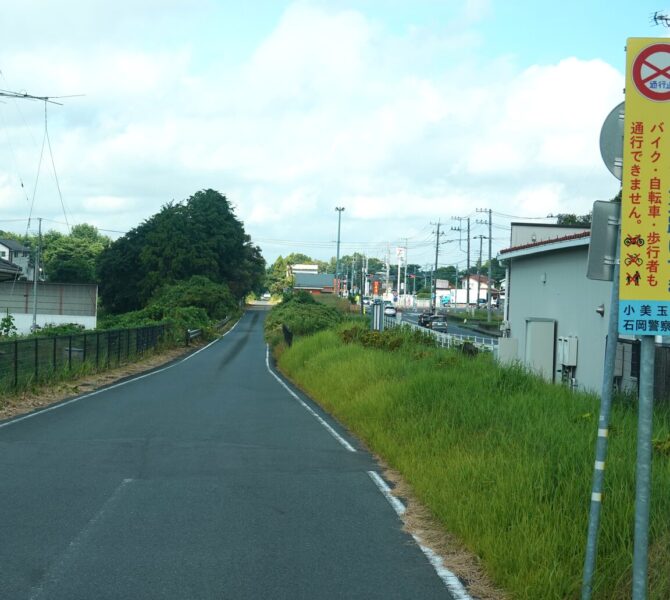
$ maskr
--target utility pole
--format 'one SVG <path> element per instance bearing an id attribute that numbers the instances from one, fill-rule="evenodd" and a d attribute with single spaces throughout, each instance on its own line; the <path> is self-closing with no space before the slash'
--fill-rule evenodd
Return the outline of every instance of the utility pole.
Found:
<path id="1" fill-rule="evenodd" d="M 436 309 L 437 276 L 438 262 L 439 253 L 440 229 L 441 225 L 439 219 L 436 225 L 436 236 L 435 255 L 434 276 L 431 277 L 431 312 L 435 313 Z"/>
<path id="2" fill-rule="evenodd" d="M 396 249 L 397 259 L 397 296 L 398 302 L 400 299 L 400 292 L 401 268 L 401 254 L 398 252 L 399 248 Z"/>
<path id="3" fill-rule="evenodd" d="M 482 250 L 482 243 L 486 236 L 480 234 L 472 239 L 479 239 L 480 242 L 479 257 L 477 264 L 477 293 L 476 304 L 478 308 L 479 302 L 481 287 L 481 272 Z"/>
<path id="4" fill-rule="evenodd" d="M 388 293 L 390 284 L 390 246 L 387 242 L 387 250 L 385 258 L 385 292 Z"/>
<path id="5" fill-rule="evenodd" d="M 452 226 L 452 230 L 461 232 L 462 230 L 461 221 L 467 221 L 467 246 L 466 277 L 466 307 L 469 308 L 470 302 L 470 272 L 470 217 L 454 217 L 451 219 L 459 221 L 459 226 L 456 228 Z M 460 239 L 459 240 L 459 248 L 460 246 Z M 458 237 L 460 238 L 460 232 Z"/>
<path id="6" fill-rule="evenodd" d="M 33 310 L 31 331 L 34 333 L 37 329 L 37 309 L 38 287 L 38 282 L 40 265 L 41 241 L 42 241 L 41 232 L 42 218 L 38 218 L 38 244 L 35 255 L 34 268 L 33 295 Z"/>
<path id="7" fill-rule="evenodd" d="M 407 305 L 407 276 L 408 254 L 408 238 L 404 238 L 405 241 L 404 264 L 405 262 L 404 277 L 403 304 L 405 308 Z"/>
<path id="8" fill-rule="evenodd" d="M 488 289 L 487 312 L 487 321 L 489 324 L 492 320 L 492 287 L 493 283 L 492 276 L 492 209 L 477 209 L 477 212 L 488 212 L 488 219 L 485 221 L 478 220 L 477 223 L 484 224 L 488 224 L 489 231 L 488 240 Z"/>
<path id="9" fill-rule="evenodd" d="M 338 213 L 338 223 L 337 238 L 336 261 L 336 284 L 335 286 L 336 290 L 336 294 L 339 298 L 340 292 L 340 241 L 341 219 L 341 213 L 346 209 L 343 207 L 336 207 L 335 209 Z"/>

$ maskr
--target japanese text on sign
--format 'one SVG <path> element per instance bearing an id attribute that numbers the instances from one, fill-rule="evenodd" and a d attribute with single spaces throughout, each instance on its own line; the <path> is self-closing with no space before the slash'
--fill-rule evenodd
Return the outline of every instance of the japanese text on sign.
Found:
<path id="1" fill-rule="evenodd" d="M 665 93 L 666 86 L 670 90 L 670 70 L 665 68 L 670 62 L 670 43 L 664 40 L 628 39 L 627 54 L 627 76 L 624 133 L 624 165 L 622 181 L 622 228 L 620 252 L 620 282 L 619 333 L 631 335 L 670 335 L 670 154 L 670 95 Z"/>

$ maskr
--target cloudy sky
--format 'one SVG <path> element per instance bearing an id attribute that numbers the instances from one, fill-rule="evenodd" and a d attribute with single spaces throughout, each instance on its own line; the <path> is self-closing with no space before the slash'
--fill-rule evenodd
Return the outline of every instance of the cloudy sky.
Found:
<path id="1" fill-rule="evenodd" d="M 0 15 L 0 89 L 43 96 L 78 95 L 47 106 L 46 131 L 44 102 L 3 98 L 0 107 L 0 229 L 18 232 L 36 229 L 35 217 L 43 217 L 43 227 L 66 231 L 66 224 L 91 223 L 115 238 L 139 224 L 171 200 L 183 200 L 200 189 L 213 188 L 225 194 L 269 263 L 291 252 L 302 252 L 323 260 L 335 255 L 338 206 L 342 207 L 342 255 L 357 251 L 380 258 L 406 243 L 410 263 L 426 264 L 434 261 L 434 223 L 441 222 L 444 233 L 439 263 L 465 265 L 464 243 L 459 247 L 456 217 L 471 217 L 471 237 L 489 233 L 481 210 L 492 210 L 494 252 L 509 245 L 509 222 L 564 212 L 587 213 L 595 200 L 612 198 L 620 185 L 602 164 L 598 135 L 604 118 L 623 98 L 626 37 L 666 37 L 670 31 L 651 22 L 652 13 L 665 7 L 646 0 L 536 2 L 527 0 L 256 0 L 245 2 L 222 0 L 24 0 L 3 5 Z"/>

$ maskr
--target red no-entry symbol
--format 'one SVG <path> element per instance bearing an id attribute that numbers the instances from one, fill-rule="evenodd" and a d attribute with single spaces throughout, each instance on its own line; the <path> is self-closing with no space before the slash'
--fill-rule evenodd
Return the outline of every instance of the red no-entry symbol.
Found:
<path id="1" fill-rule="evenodd" d="M 638 91 L 647 98 L 654 101 L 670 101 L 670 43 L 657 43 L 644 48 L 635 59 L 632 66 L 632 78 Z"/>

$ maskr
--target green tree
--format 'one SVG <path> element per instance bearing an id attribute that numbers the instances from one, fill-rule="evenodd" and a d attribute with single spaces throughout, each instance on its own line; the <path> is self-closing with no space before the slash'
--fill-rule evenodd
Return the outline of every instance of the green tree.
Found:
<path id="1" fill-rule="evenodd" d="M 45 275 L 48 281 L 67 283 L 96 283 L 96 261 L 98 257 L 109 243 L 109 239 L 102 236 L 79 236 L 73 227 L 73 231 L 69 236 L 60 235 L 51 237 L 44 246 L 42 254 L 42 262 Z M 97 232 L 94 227 L 84 226 L 89 227 Z"/>
<path id="2" fill-rule="evenodd" d="M 202 275 L 217 283 L 225 283 L 238 301 L 251 291 L 261 291 L 265 273 L 265 263 L 258 247 L 253 245 L 225 196 L 214 190 L 208 189 L 196 193 L 185 201 L 168 203 L 156 214 L 105 249 L 98 260 L 98 274 L 100 278 L 100 293 L 103 306 L 111 312 L 125 312 L 139 309 L 146 305 L 157 290 L 165 285 L 189 279 L 192 275 Z"/>
<path id="3" fill-rule="evenodd" d="M 281 256 L 279 256 L 271 266 L 267 269 L 265 281 L 265 288 L 273 295 L 278 296 L 283 294 L 287 289 L 291 288 L 293 284 L 292 279 L 288 275 L 288 261 Z"/>
<path id="4" fill-rule="evenodd" d="M 579 215 L 568 213 L 559 213 L 556 217 L 557 221 L 557 225 L 572 226 L 579 226 L 583 227 L 590 228 L 592 216 L 590 211 L 587 215 Z"/>

